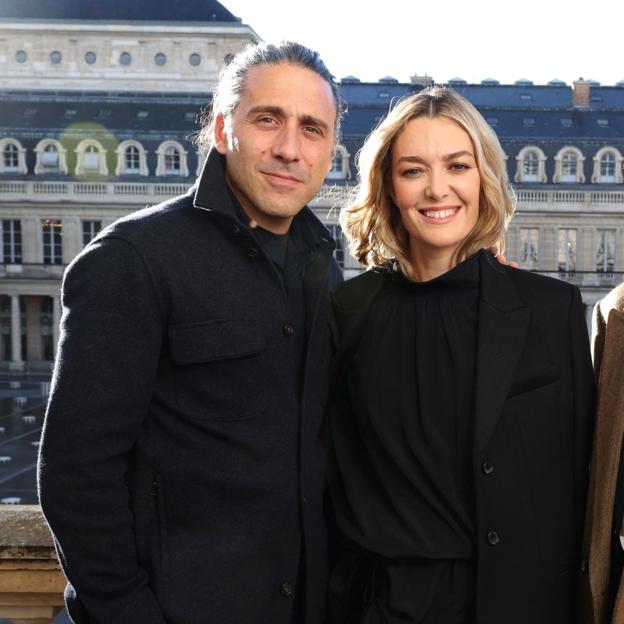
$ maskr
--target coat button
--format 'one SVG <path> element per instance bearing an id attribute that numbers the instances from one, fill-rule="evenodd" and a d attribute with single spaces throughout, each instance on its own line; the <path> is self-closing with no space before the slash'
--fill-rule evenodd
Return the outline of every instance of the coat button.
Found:
<path id="1" fill-rule="evenodd" d="M 285 336 L 291 336 L 295 333 L 295 329 L 292 323 L 286 322 L 283 326 L 283 332 Z"/>
<path id="2" fill-rule="evenodd" d="M 247 250 L 247 255 L 252 259 L 258 256 L 259 252 L 260 251 L 256 248 L 252 247 Z"/>
<path id="3" fill-rule="evenodd" d="M 231 232 L 233 236 L 237 236 L 240 234 L 241 230 L 239 226 L 237 225 L 233 225 L 231 228 Z"/>
<path id="4" fill-rule="evenodd" d="M 493 473 L 494 469 L 494 465 L 488 460 L 484 460 L 482 464 L 482 470 L 485 475 L 489 475 Z"/>
<path id="5" fill-rule="evenodd" d="M 581 563 L 580 569 L 583 574 L 587 573 L 588 569 L 588 561 L 585 559 L 583 559 Z"/>
<path id="6" fill-rule="evenodd" d="M 281 594 L 286 597 L 291 597 L 293 593 L 293 588 L 291 584 L 287 582 L 285 582 L 281 585 L 280 592 Z"/>
<path id="7" fill-rule="evenodd" d="M 494 532 L 493 530 L 488 532 L 487 536 L 487 540 L 490 545 L 495 546 L 499 544 L 500 542 L 500 538 L 499 534 L 495 531 Z"/>

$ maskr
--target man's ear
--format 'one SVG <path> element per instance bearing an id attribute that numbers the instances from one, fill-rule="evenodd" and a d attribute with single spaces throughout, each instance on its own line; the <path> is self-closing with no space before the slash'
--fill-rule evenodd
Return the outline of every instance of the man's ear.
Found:
<path id="1" fill-rule="evenodd" d="M 222 113 L 219 113 L 215 119 L 214 130 L 214 147 L 220 154 L 224 155 L 227 150 L 227 143 L 228 145 L 227 137 L 225 129 L 225 123 L 224 118 Z"/>

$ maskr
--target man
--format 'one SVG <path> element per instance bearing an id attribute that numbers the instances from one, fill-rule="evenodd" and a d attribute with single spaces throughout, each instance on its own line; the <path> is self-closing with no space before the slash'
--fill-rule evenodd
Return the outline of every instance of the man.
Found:
<path id="1" fill-rule="evenodd" d="M 624 624 L 624 581 L 622 574 L 624 559 L 624 462 L 622 458 L 622 443 L 624 435 L 624 368 L 622 364 L 624 353 L 624 285 L 619 285 L 595 306 L 593 318 L 593 350 L 594 366 L 598 387 L 596 421 L 584 543 L 584 554 L 588 563 L 585 570 L 583 612 L 581 620 L 584 624 Z"/>
<path id="2" fill-rule="evenodd" d="M 319 439 L 329 354 L 327 315 L 333 244 L 328 233 L 305 205 L 318 192 L 329 169 L 341 118 L 335 82 L 317 54 L 297 44 L 255 45 L 237 55 L 224 72 L 214 97 L 212 118 L 203 132 L 213 145 L 198 183 L 188 194 L 118 221 L 94 240 L 68 268 L 63 285 L 62 331 L 41 447 L 39 481 L 41 505 L 55 537 L 60 561 L 68 580 L 66 600 L 71 617 L 76 623 L 131 624 L 281 624 L 322 622 L 327 571 L 325 526 L 322 509 L 324 458 Z"/>

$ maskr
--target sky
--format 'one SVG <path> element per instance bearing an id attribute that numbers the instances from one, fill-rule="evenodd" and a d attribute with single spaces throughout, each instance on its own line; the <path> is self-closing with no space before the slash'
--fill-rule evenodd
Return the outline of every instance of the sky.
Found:
<path id="1" fill-rule="evenodd" d="M 487 0 L 383 0 L 379 2 L 359 0 L 220 0 L 222 4 L 251 27 L 264 41 L 296 40 L 319 52 L 330 70 L 338 79 L 352 74 L 364 81 L 376 81 L 388 75 L 407 83 L 413 75 L 429 75 L 439 84 L 457 76 L 473 83 L 492 77 L 507 85 L 519 79 L 530 79 L 536 84 L 544 84 L 555 78 L 569 83 L 580 78 L 596 80 L 603 85 L 612 85 L 624 79 L 624 2 L 620 0 L 583 1 L 575 0 L 515 0 L 511 2 Z"/>

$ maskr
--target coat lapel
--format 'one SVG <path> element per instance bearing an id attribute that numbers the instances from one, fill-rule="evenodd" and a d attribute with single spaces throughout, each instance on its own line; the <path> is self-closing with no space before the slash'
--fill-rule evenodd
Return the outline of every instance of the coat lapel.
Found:
<path id="1" fill-rule="evenodd" d="M 503 403 L 508 393 L 518 361 L 521 356 L 529 323 L 530 312 L 521 300 L 506 269 L 501 266 L 487 252 L 482 252 L 480 259 L 480 280 L 481 288 L 479 308 L 475 409 L 474 450 L 476 454 L 483 450 L 492 434 L 500 416 Z"/>

